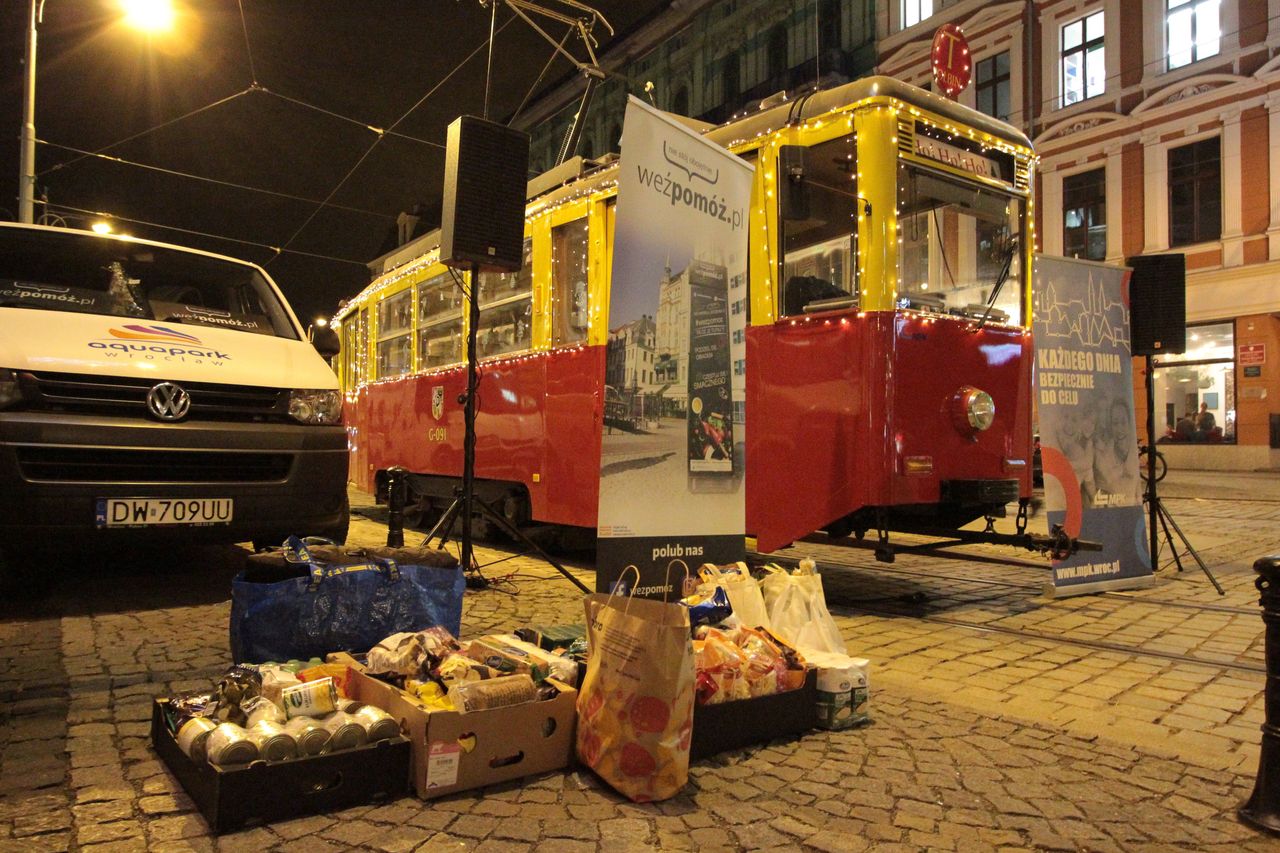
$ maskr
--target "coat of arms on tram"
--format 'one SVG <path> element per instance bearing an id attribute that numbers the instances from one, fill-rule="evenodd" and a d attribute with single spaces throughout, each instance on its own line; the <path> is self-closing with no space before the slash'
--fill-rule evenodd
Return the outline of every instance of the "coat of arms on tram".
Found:
<path id="1" fill-rule="evenodd" d="M 437 420 L 441 419 L 443 415 L 444 397 L 444 386 L 433 386 L 432 391 L 432 400 L 431 409 L 433 417 Z"/>

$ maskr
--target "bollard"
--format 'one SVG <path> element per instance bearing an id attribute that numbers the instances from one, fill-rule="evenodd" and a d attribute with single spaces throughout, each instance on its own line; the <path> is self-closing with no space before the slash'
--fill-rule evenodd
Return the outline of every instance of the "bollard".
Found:
<path id="1" fill-rule="evenodd" d="M 1280 833 L 1280 554 L 1257 559 L 1253 566 L 1258 575 L 1254 582 L 1259 592 L 1265 629 L 1266 674 L 1264 704 L 1265 709 L 1259 766 L 1252 795 L 1238 811 L 1239 818 L 1249 825 L 1274 833 Z"/>
<path id="2" fill-rule="evenodd" d="M 396 466 L 389 469 L 387 482 L 389 514 L 387 540 L 387 547 L 399 548 L 404 546 L 403 525 L 408 483 L 407 478 L 408 471 L 404 467 Z"/>

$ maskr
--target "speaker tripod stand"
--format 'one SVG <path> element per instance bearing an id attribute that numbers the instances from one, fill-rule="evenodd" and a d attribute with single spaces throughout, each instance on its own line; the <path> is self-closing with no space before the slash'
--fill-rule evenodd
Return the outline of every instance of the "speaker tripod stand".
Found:
<path id="1" fill-rule="evenodd" d="M 461 401 L 464 405 L 463 484 L 456 491 L 454 500 L 424 540 L 424 546 L 428 546 L 439 535 L 439 547 L 443 548 L 455 523 L 461 519 L 460 560 L 464 572 L 479 579 L 479 586 L 487 585 L 474 558 L 472 538 L 472 520 L 477 511 L 514 540 L 535 553 L 583 592 L 589 594 L 591 590 L 499 513 L 474 494 L 476 432 L 475 427 L 477 395 L 479 382 L 477 332 L 480 321 L 478 299 L 478 268 L 475 263 L 464 267 L 470 276 L 470 287 L 465 290 L 468 306 L 467 359 L 467 385 Z"/>
<path id="2" fill-rule="evenodd" d="M 1153 572 L 1157 569 L 1160 544 L 1159 531 L 1163 532 L 1179 572 L 1184 570 L 1178 545 L 1179 541 L 1212 584 L 1219 595 L 1225 595 L 1225 591 L 1161 501 L 1158 494 L 1157 462 L 1155 428 L 1155 409 L 1153 372 L 1155 365 L 1153 357 L 1149 354 L 1145 358 L 1146 374 L 1145 378 L 1147 413 L 1147 446 L 1149 450 L 1146 454 L 1147 473 L 1144 500 L 1148 513 L 1149 550 Z"/>

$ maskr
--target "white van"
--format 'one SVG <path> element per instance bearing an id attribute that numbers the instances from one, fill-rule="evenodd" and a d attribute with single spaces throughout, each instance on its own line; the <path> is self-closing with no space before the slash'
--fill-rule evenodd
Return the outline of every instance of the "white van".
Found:
<path id="1" fill-rule="evenodd" d="M 252 263 L 161 243 L 38 226 L 0 223 L 0 547 L 72 542 L 81 548 L 113 543 L 173 540 L 278 543 L 289 533 L 345 539 L 349 519 L 346 495 L 347 447 L 338 381 L 264 270 Z"/>

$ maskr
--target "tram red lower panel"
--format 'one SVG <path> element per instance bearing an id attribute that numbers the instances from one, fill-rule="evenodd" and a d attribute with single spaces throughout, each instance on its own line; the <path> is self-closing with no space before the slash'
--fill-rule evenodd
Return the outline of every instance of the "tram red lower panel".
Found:
<path id="1" fill-rule="evenodd" d="M 596 525 L 605 347 L 586 347 L 482 364 L 477 421 L 476 478 L 522 484 L 528 489 L 533 517 L 544 522 L 592 527 Z M 377 472 L 399 464 L 412 472 L 461 477 L 464 430 L 463 407 L 458 401 L 466 386 L 465 368 L 460 367 L 431 374 L 387 380 L 365 387 L 347 405 L 346 413 L 352 453 L 351 479 L 362 489 L 373 491 Z"/>

